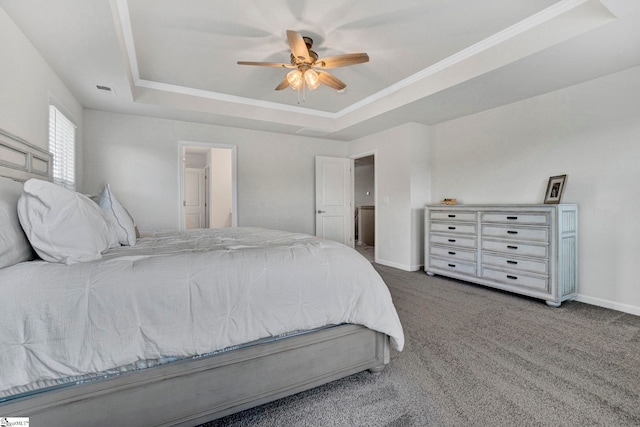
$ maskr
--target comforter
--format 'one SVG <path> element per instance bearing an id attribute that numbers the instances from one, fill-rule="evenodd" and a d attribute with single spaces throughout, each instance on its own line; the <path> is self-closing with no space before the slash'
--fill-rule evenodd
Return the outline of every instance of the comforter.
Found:
<path id="1" fill-rule="evenodd" d="M 368 261 L 354 250 L 338 243 L 302 234 L 254 228 L 232 228 L 159 233 L 142 239 L 133 247 L 124 246 L 108 251 L 101 260 L 71 265 L 34 261 L 22 263 L 0 270 L 0 397 L 48 386 L 65 379 L 107 371 L 149 360 L 200 355 L 267 337 L 343 323 L 359 324 L 390 335 L 393 348 L 402 350 L 404 340 L 403 331 L 387 287 Z"/>

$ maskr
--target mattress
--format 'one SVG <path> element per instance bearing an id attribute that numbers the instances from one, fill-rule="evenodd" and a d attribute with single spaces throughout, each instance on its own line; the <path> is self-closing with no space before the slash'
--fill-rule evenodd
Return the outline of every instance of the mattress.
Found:
<path id="1" fill-rule="evenodd" d="M 303 234 L 255 228 L 231 228 L 159 233 L 140 239 L 134 247 L 124 246 L 108 251 L 101 260 L 69 265 L 37 261 L 25 262 L 0 270 L 0 292 L 3 302 L 0 318 L 0 398 L 55 385 L 76 378 L 90 377 L 127 367 L 145 367 L 147 362 L 198 356 L 267 338 L 281 336 L 291 332 L 347 323 L 360 324 L 390 336 L 392 347 L 400 351 L 404 344 L 403 331 L 388 289 L 371 264 L 354 250 L 341 244 Z"/>

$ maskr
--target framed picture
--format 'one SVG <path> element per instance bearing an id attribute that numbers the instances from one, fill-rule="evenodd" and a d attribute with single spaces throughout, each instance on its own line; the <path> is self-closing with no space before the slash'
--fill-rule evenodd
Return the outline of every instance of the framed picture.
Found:
<path id="1" fill-rule="evenodd" d="M 567 175 L 560 175 L 558 176 L 554 176 L 549 178 L 548 184 L 544 201 L 545 204 L 556 204 L 560 203 L 563 192 L 565 185 Z"/>

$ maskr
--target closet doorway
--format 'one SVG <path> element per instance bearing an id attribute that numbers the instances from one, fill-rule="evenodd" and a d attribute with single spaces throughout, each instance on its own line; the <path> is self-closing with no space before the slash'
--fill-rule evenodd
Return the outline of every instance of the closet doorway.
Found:
<path id="1" fill-rule="evenodd" d="M 236 145 L 186 141 L 181 141 L 179 146 L 180 150 L 180 229 L 237 227 Z"/>
<path id="2" fill-rule="evenodd" d="M 371 262 L 375 262 L 375 246 L 376 224 L 375 218 L 376 202 L 375 159 L 375 153 L 368 153 L 354 158 L 354 195 L 355 209 L 354 228 L 355 234 L 354 238 L 355 244 L 355 249 Z"/>

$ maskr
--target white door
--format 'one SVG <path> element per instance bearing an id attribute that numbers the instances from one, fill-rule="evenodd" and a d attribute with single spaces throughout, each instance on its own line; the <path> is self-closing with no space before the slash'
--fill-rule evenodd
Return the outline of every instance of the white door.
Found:
<path id="1" fill-rule="evenodd" d="M 315 169 L 316 179 L 316 236 L 340 242 L 353 248 L 353 224 L 354 214 L 352 206 L 352 177 L 353 159 L 317 156 Z"/>
<path id="2" fill-rule="evenodd" d="M 183 205 L 184 205 L 185 229 L 205 228 L 205 174 L 204 169 L 194 168 L 185 168 L 184 179 L 184 189 L 185 199 Z"/>

